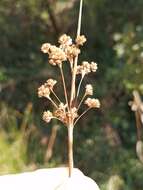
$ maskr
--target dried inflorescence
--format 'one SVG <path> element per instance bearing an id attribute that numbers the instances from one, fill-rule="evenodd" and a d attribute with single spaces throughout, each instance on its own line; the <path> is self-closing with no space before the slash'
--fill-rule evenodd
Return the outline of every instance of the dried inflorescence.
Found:
<path id="1" fill-rule="evenodd" d="M 85 87 L 85 94 L 88 95 L 92 96 L 93 94 L 93 86 L 91 84 L 87 84 Z"/>
<path id="2" fill-rule="evenodd" d="M 50 98 L 50 94 L 53 89 L 54 85 L 58 82 L 57 81 L 52 79 L 48 79 L 45 84 L 44 82 L 44 85 L 41 85 L 38 89 L 38 95 L 39 97 L 43 97 Z"/>
<path id="3" fill-rule="evenodd" d="M 43 114 L 43 120 L 48 123 L 52 120 L 51 119 L 55 118 L 54 117 L 52 113 L 53 112 L 47 111 L 46 110 Z"/>
<path id="4" fill-rule="evenodd" d="M 83 61 L 82 64 L 77 66 L 77 74 L 81 74 L 82 78 L 83 77 L 91 72 L 96 72 L 98 67 L 97 68 L 97 63 L 93 62 L 90 63 L 86 61 Z"/>
<path id="5" fill-rule="evenodd" d="M 98 99 L 93 98 L 89 98 L 89 97 L 84 101 L 85 97 L 94 95 L 93 94 L 93 87 L 90 83 L 85 86 L 85 92 L 81 100 L 82 101 L 78 101 L 78 95 L 80 90 L 80 86 L 84 77 L 88 74 L 92 72 L 96 72 L 97 68 L 98 68 L 96 63 L 94 62 L 88 63 L 90 62 L 84 61 L 80 64 L 82 65 L 77 65 L 77 60 L 78 56 L 80 53 L 80 46 L 83 46 L 86 41 L 86 39 L 84 35 L 78 35 L 74 44 L 71 37 L 65 34 L 59 38 L 58 43 L 59 41 L 59 47 L 55 46 L 48 43 L 44 43 L 41 48 L 41 51 L 49 56 L 49 63 L 54 66 L 59 66 L 60 70 L 61 70 L 62 80 L 64 88 L 65 99 L 66 101 L 65 103 L 61 102 L 59 97 L 56 94 L 54 90 L 54 86 L 56 85 L 57 81 L 53 79 L 48 79 L 43 85 L 38 88 L 38 96 L 41 97 L 45 97 L 49 99 L 54 106 L 54 108 L 53 112 L 47 111 L 44 112 L 43 116 L 43 120 L 48 123 L 52 120 L 51 119 L 55 118 L 59 120 L 67 126 L 71 124 L 74 125 L 82 115 L 78 114 L 79 110 L 80 107 L 83 102 L 87 105 L 87 110 L 91 109 L 92 108 L 98 108 L 100 107 L 100 103 Z M 68 100 L 66 86 L 64 78 L 63 65 L 63 63 L 69 61 L 71 69 L 72 81 L 71 88 L 72 90 L 74 78 L 75 76 L 75 80 L 77 75 L 81 75 L 81 80 L 78 87 L 74 93 L 74 97 L 71 89 L 70 100 Z M 53 94 L 55 98 L 55 99 L 51 98 L 51 94 Z"/>
<path id="6" fill-rule="evenodd" d="M 90 108 L 99 108 L 100 107 L 100 103 L 98 99 L 92 98 L 88 98 L 85 100 L 85 104 Z"/>

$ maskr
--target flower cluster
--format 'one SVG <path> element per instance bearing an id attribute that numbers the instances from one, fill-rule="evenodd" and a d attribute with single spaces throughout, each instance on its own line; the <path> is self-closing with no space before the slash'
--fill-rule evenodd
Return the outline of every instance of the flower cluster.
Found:
<path id="1" fill-rule="evenodd" d="M 53 112 L 47 111 L 46 110 L 43 114 L 43 120 L 48 123 L 52 120 L 51 119 L 55 118 L 54 117 L 52 113 Z"/>
<path id="2" fill-rule="evenodd" d="M 85 87 L 85 94 L 87 95 L 91 95 L 89 96 L 93 95 L 93 86 L 91 84 L 87 84 Z"/>
<path id="3" fill-rule="evenodd" d="M 90 63 L 86 61 L 84 61 L 83 60 L 82 65 L 78 65 L 77 68 L 77 74 L 81 74 L 83 78 L 86 74 L 89 74 L 91 72 L 96 72 L 98 67 L 97 68 L 97 63 L 93 62 Z"/>
<path id="4" fill-rule="evenodd" d="M 97 64 L 94 62 L 88 63 L 90 62 L 84 61 L 83 61 L 81 65 L 76 65 L 76 61 L 80 52 L 80 46 L 83 46 L 86 41 L 85 35 L 81 35 L 77 36 L 74 44 L 71 37 L 65 34 L 59 38 L 58 43 L 59 41 L 59 47 L 55 46 L 48 43 L 44 43 L 41 48 L 41 51 L 49 56 L 49 63 L 54 66 L 58 65 L 60 67 L 62 79 L 64 90 L 65 98 L 66 102 L 64 104 L 57 95 L 54 90 L 54 86 L 56 85 L 57 81 L 53 79 L 49 79 L 42 85 L 38 88 L 38 96 L 41 97 L 45 97 L 49 99 L 54 106 L 54 108 L 53 112 L 49 111 L 49 110 L 44 112 L 43 115 L 43 120 L 48 123 L 52 120 L 51 119 L 55 118 L 59 120 L 67 126 L 70 124 L 75 124 L 80 118 L 83 114 L 79 115 L 78 112 L 80 107 L 83 102 L 88 106 L 87 110 L 91 108 L 98 108 L 100 107 L 100 103 L 98 99 L 88 97 L 85 101 L 85 97 L 93 95 L 93 87 L 90 83 L 85 86 L 85 92 L 81 100 L 78 104 L 78 94 L 80 90 L 80 86 L 85 75 L 86 75 L 92 72 L 96 72 L 97 68 Z M 78 75 L 79 73 L 81 76 L 81 80 L 77 89 L 77 93 L 74 98 L 75 105 L 74 103 L 70 104 L 70 100 L 68 100 L 66 86 L 64 78 L 64 74 L 62 65 L 64 61 L 69 61 L 72 70 L 71 75 L 72 73 L 72 79 Z M 72 92 L 70 93 L 71 97 L 72 97 Z M 52 93 L 54 96 L 50 96 Z"/>
<path id="5" fill-rule="evenodd" d="M 99 108 L 100 107 L 100 103 L 98 99 L 92 98 L 88 98 L 85 100 L 85 104 L 90 108 Z"/>
<path id="6" fill-rule="evenodd" d="M 46 43 L 42 45 L 41 50 L 44 54 L 45 53 L 49 54 L 49 62 L 50 64 L 55 66 L 56 65 L 61 65 L 63 61 L 66 61 L 67 59 L 67 57 L 65 53 L 62 49 L 52 45 L 48 43 Z"/>
<path id="7" fill-rule="evenodd" d="M 73 44 L 71 37 L 65 34 L 60 37 L 58 42 L 59 42 L 60 45 L 61 46 L 57 47 L 48 43 L 44 43 L 41 48 L 41 51 L 49 55 L 49 63 L 52 65 L 57 65 L 61 66 L 62 62 L 69 60 L 71 64 L 72 62 L 73 64 L 73 59 L 78 56 L 78 55 L 80 52 L 79 46 L 82 46 L 86 41 L 85 35 L 79 36 L 76 38 L 76 42 L 77 43 Z"/>
<path id="8" fill-rule="evenodd" d="M 77 36 L 76 40 L 75 40 L 77 45 L 82 46 L 83 46 L 86 41 L 86 39 L 84 35 L 80 35 L 82 36 Z"/>
<path id="9" fill-rule="evenodd" d="M 52 79 L 49 79 L 45 82 L 47 83 L 45 83 L 38 88 L 38 96 L 40 97 L 44 97 L 49 98 L 50 97 L 50 93 L 53 89 L 54 85 L 58 82 L 57 81 Z"/>

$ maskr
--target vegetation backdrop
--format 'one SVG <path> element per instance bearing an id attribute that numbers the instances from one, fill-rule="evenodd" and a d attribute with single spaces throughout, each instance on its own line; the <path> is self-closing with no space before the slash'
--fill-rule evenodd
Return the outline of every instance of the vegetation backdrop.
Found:
<path id="1" fill-rule="evenodd" d="M 125 189 L 130 190 L 143 189 L 143 165 L 136 156 L 135 148 L 137 139 L 135 117 L 128 104 L 129 101 L 133 99 L 132 95 L 132 91 L 136 89 L 143 95 L 143 16 L 142 12 L 143 0 L 122 0 L 118 1 L 108 0 L 84 0 L 82 24 L 82 34 L 85 34 L 88 40 L 81 56 L 85 60 L 95 60 L 98 64 L 99 69 L 95 75 L 93 74 L 87 82 L 91 82 L 95 88 L 95 96 L 101 100 L 101 109 L 97 111 L 92 111 L 79 122 L 74 132 L 74 152 L 75 166 L 79 168 L 87 175 L 93 178 L 100 186 L 102 190 L 112 189 L 117 190 Z M 50 107 L 50 104 L 43 100 L 39 100 L 37 96 L 37 88 L 50 77 L 56 77 L 53 69 L 47 62 L 47 56 L 43 55 L 40 50 L 41 45 L 45 42 L 56 43 L 60 34 L 66 33 L 70 35 L 74 38 L 76 33 L 79 3 L 77 0 L 38 0 L 1 0 L 0 3 L 0 112 L 0 174 L 19 172 L 44 167 L 57 167 L 66 163 L 67 159 L 66 153 L 67 131 L 63 126 L 54 121 L 48 125 L 42 121 L 41 116 L 44 108 Z M 49 148 L 49 142 L 52 134 L 56 135 L 53 146 Z M 46 156 L 50 148 L 50 157 Z M 61 97 L 61 89 L 57 92 Z"/>

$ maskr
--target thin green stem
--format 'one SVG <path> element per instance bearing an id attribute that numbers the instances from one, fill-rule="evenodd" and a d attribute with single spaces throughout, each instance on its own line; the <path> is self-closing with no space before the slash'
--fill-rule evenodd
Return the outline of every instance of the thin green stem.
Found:
<path id="1" fill-rule="evenodd" d="M 87 113 L 91 108 L 89 108 L 85 110 L 77 119 L 74 123 L 74 127 L 75 126 L 77 122 L 81 119 L 81 117 Z"/>

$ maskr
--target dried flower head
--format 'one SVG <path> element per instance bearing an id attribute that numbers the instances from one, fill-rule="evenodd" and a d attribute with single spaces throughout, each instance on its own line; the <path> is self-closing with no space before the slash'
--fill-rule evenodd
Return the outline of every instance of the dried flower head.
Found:
<path id="1" fill-rule="evenodd" d="M 48 86 L 47 88 L 45 84 L 43 85 L 41 85 L 38 89 L 38 95 L 40 98 L 43 97 L 49 98 L 50 94 L 50 90 Z"/>
<path id="2" fill-rule="evenodd" d="M 91 62 L 91 66 L 90 64 L 91 70 L 92 72 L 96 72 L 98 68 L 97 63 L 93 62 Z"/>
<path id="3" fill-rule="evenodd" d="M 49 60 L 50 58 L 49 63 L 51 64 L 55 66 L 56 65 L 58 65 L 63 64 L 61 63 L 67 60 L 67 57 L 64 51 L 61 49 L 55 46 L 51 46 L 49 52 L 50 50 L 49 55 Z"/>
<path id="4" fill-rule="evenodd" d="M 99 108 L 100 107 L 100 103 L 98 99 L 92 98 L 88 98 L 85 100 L 85 104 L 90 108 Z"/>
<path id="5" fill-rule="evenodd" d="M 49 50 L 51 46 L 52 45 L 48 43 L 44 43 L 41 48 L 41 51 L 44 53 L 49 53 Z"/>
<path id="6" fill-rule="evenodd" d="M 85 88 L 86 89 L 85 92 L 86 95 L 93 95 L 93 86 L 91 84 L 87 84 Z"/>
<path id="7" fill-rule="evenodd" d="M 81 36 L 77 36 L 76 40 L 75 40 L 77 45 L 79 45 L 83 46 L 83 45 L 86 41 L 86 39 L 84 35 L 79 35 Z"/>
<path id="8" fill-rule="evenodd" d="M 57 82 L 57 81 L 52 79 L 48 79 L 45 84 L 50 90 L 52 90 L 54 86 Z"/>
<path id="9" fill-rule="evenodd" d="M 86 61 L 84 61 L 83 60 L 82 65 L 78 65 L 77 68 L 77 74 L 81 74 L 83 76 L 91 72 L 91 70 L 90 63 Z"/>
<path id="10" fill-rule="evenodd" d="M 53 115 L 52 112 L 48 111 L 45 111 L 43 114 L 43 120 L 48 123 L 52 120 L 50 119 L 53 119 Z"/>
<path id="11" fill-rule="evenodd" d="M 69 60 L 73 60 L 73 58 L 77 57 L 80 53 L 80 49 L 73 44 L 74 45 L 68 46 L 66 47 L 65 52 L 67 56 L 67 57 Z"/>
<path id="12" fill-rule="evenodd" d="M 59 38 L 59 42 L 61 45 L 61 47 L 64 47 L 72 45 L 72 38 L 69 36 L 65 34 L 64 34 Z"/>

